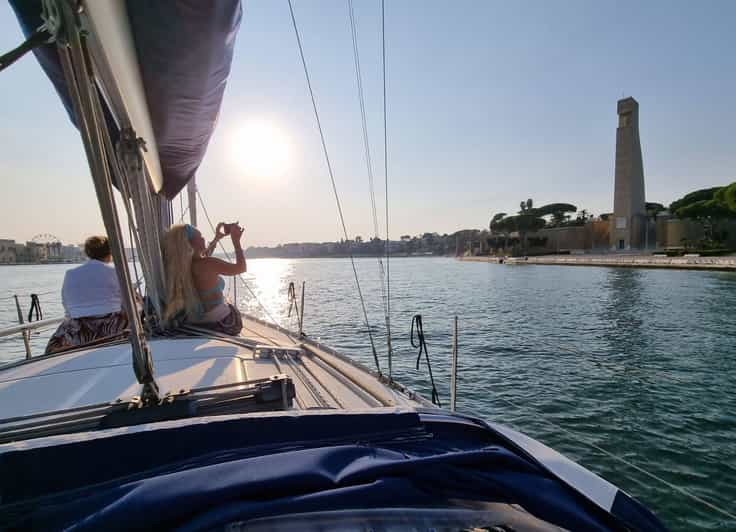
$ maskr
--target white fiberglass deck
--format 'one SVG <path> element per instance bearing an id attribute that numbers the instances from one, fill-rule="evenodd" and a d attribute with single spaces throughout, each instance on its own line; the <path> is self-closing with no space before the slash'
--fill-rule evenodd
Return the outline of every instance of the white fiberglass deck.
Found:
<path id="1" fill-rule="evenodd" d="M 161 393 L 243 382 L 285 374 L 294 382 L 296 394 L 293 407 L 297 409 L 361 409 L 389 406 L 419 406 L 415 402 L 330 350 L 309 342 L 301 342 L 279 330 L 246 318 L 241 338 L 236 340 L 201 337 L 158 338 L 150 341 L 156 377 Z M 39 357 L 0 369 L 0 419 L 127 399 L 140 394 L 141 387 L 135 379 L 132 367 L 131 348 L 127 342 L 62 354 Z M 274 351 L 256 349 L 256 346 L 277 346 L 284 349 Z"/>

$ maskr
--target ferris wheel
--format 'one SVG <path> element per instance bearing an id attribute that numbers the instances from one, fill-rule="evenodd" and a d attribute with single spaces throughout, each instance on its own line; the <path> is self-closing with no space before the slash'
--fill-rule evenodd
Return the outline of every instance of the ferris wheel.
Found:
<path id="1" fill-rule="evenodd" d="M 61 244 L 61 240 L 54 235 L 47 233 L 41 233 L 43 234 L 38 234 L 33 237 L 31 241 L 37 244 Z"/>

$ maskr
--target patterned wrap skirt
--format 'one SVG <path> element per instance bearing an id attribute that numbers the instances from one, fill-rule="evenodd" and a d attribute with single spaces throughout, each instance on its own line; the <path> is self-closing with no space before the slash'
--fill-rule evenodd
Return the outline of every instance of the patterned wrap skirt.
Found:
<path id="1" fill-rule="evenodd" d="M 242 317 L 238 309 L 233 305 L 229 303 L 223 303 L 221 307 L 217 307 L 206 313 L 205 319 L 191 324 L 199 327 L 209 329 L 214 331 L 233 336 L 239 335 L 243 327 Z M 220 316 L 219 319 L 208 320 L 208 315 L 213 316 Z"/>
<path id="2" fill-rule="evenodd" d="M 45 350 L 45 354 L 49 354 L 67 350 L 90 344 L 94 344 L 104 341 L 128 337 L 128 320 L 126 314 L 122 311 L 100 316 L 73 318 L 68 318 L 63 321 L 50 339 Z"/>

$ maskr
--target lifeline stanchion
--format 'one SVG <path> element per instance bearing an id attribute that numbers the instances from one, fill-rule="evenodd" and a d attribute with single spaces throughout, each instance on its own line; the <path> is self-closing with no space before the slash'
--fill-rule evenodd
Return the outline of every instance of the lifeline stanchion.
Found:
<path id="1" fill-rule="evenodd" d="M 456 388 L 457 380 L 457 370 L 458 348 L 458 317 L 454 316 L 454 325 L 452 349 L 451 377 L 450 400 L 450 410 L 454 412 L 456 411 L 456 406 L 457 392 Z"/>
<path id="2" fill-rule="evenodd" d="M 26 358 L 29 359 L 32 357 L 30 342 L 29 340 L 30 334 L 29 332 L 24 330 L 22 333 L 26 354 Z M 24 324 L 23 315 L 17 295 L 14 295 L 18 318 L 20 326 Z"/>
<path id="3" fill-rule="evenodd" d="M 305 281 L 302 282 L 301 299 L 301 308 L 299 320 L 299 336 L 303 336 L 304 309 L 305 293 Z"/>

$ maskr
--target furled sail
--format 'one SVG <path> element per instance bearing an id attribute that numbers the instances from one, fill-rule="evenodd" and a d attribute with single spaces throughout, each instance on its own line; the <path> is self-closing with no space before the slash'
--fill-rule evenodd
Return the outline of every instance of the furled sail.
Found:
<path id="1" fill-rule="evenodd" d="M 97 0 L 84 3 L 96 38 L 106 59 L 120 95 L 120 102 L 138 135 L 144 139 L 149 149 L 144 157 L 154 189 L 171 200 L 195 174 L 203 158 L 215 126 L 231 66 L 234 45 L 242 14 L 240 0 L 219 0 L 215 2 L 196 0 L 159 0 L 152 2 L 145 0 Z M 55 44 L 48 44 L 35 50 L 36 57 L 54 85 L 72 120 L 76 123 Z M 42 25 L 42 0 L 10 0 L 25 34 L 29 35 Z M 107 120 L 113 140 L 118 137 L 118 127 L 113 107 L 107 110 Z M 145 101 L 135 93 L 141 85 Z M 127 9 L 128 25 L 120 17 L 124 17 Z M 127 31 L 133 39 L 125 39 Z"/>

